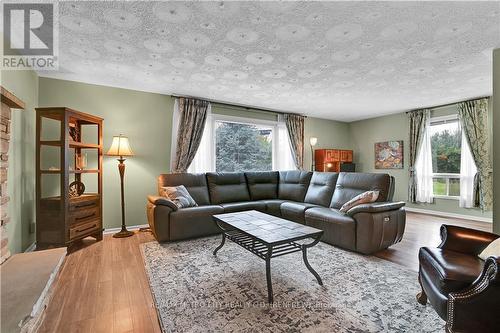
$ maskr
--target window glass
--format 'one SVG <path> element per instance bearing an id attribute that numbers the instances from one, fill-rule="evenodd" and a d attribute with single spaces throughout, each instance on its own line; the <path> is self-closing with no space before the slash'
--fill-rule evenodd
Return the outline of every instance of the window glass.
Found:
<path id="1" fill-rule="evenodd" d="M 445 197 L 460 197 L 460 179 L 461 157 L 461 149 L 462 137 L 461 126 L 457 118 L 454 119 L 436 120 L 431 122 L 430 132 L 431 138 L 431 147 L 433 178 L 433 195 Z"/>
<path id="2" fill-rule="evenodd" d="M 216 139 L 216 172 L 267 171 L 272 170 L 273 164 L 273 127 L 256 124 L 249 124 L 225 121 L 216 121 L 215 125 Z"/>
<path id="3" fill-rule="evenodd" d="M 457 120 L 434 123 L 431 126 L 431 143 L 432 159 L 433 173 L 453 173 L 458 174 L 460 173 L 461 151 L 461 143 L 462 135 L 460 125 Z"/>

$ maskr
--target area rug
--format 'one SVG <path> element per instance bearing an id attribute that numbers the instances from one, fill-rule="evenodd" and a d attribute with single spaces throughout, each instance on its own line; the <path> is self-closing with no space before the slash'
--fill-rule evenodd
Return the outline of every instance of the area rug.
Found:
<path id="1" fill-rule="evenodd" d="M 170 332 L 443 332 L 444 323 L 429 306 L 421 306 L 416 301 L 415 296 L 419 290 L 416 273 L 396 264 L 371 256 L 365 256 L 339 249 L 324 243 L 320 243 L 308 251 L 309 261 L 322 278 L 324 286 L 320 286 L 305 266 L 300 252 L 271 259 L 271 265 L 275 304 L 267 304 L 267 291 L 264 261 L 230 241 L 214 257 L 211 252 L 220 242 L 220 237 L 209 237 L 194 240 L 162 244 L 152 242 L 143 244 L 142 249 L 147 273 L 163 331 Z"/>

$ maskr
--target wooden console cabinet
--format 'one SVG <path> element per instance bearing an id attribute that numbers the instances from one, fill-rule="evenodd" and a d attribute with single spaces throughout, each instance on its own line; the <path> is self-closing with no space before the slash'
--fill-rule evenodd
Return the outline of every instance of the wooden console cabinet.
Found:
<path id="1" fill-rule="evenodd" d="M 353 150 L 328 149 L 317 149 L 314 154 L 315 156 L 315 171 L 328 172 L 340 172 L 340 167 L 341 163 L 353 163 Z"/>
<path id="2" fill-rule="evenodd" d="M 63 107 L 37 108 L 36 119 L 36 229 L 37 249 L 69 245 L 75 241 L 91 236 L 98 240 L 102 239 L 103 230 L 102 223 L 102 164 L 103 148 L 102 127 L 103 119 L 89 114 Z M 86 189 L 79 195 L 70 195 L 70 183 L 84 183 Z M 90 161 L 87 160 L 87 154 L 90 155 Z"/>

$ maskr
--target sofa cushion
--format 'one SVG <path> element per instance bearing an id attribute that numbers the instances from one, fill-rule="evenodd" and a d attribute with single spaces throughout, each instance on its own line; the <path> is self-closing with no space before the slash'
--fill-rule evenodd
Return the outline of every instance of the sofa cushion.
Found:
<path id="1" fill-rule="evenodd" d="M 257 210 L 263 212 L 267 211 L 266 210 L 266 205 L 264 202 L 260 201 L 247 201 L 249 202 L 244 202 L 224 203 L 220 205 L 224 208 L 224 213 L 228 213 L 235 212 L 251 210 Z"/>
<path id="2" fill-rule="evenodd" d="M 376 173 L 351 173 L 341 172 L 338 178 L 335 191 L 334 191 L 330 205 L 331 208 L 339 209 L 347 202 L 363 192 L 373 190 L 379 190 L 379 195 L 377 201 L 386 201 L 389 194 L 391 183 L 391 179 L 388 174 Z"/>
<path id="3" fill-rule="evenodd" d="M 305 213 L 305 224 L 319 229 L 324 231 L 322 238 L 324 242 L 351 250 L 356 250 L 356 223 L 354 219 L 341 213 L 336 209 L 320 207 L 314 207 L 306 210 Z"/>
<path id="4" fill-rule="evenodd" d="M 245 175 L 251 199 L 253 200 L 274 199 L 278 198 L 278 186 L 279 172 L 246 172 Z"/>
<path id="5" fill-rule="evenodd" d="M 244 173 L 207 173 L 207 180 L 211 203 L 214 204 L 218 204 L 232 202 L 250 201 L 250 195 L 248 190 Z"/>
<path id="6" fill-rule="evenodd" d="M 279 171 L 279 192 L 278 198 L 283 200 L 287 200 L 299 202 L 303 202 L 309 185 L 312 174 L 312 172 L 301 171 L 292 171 Z"/>
<path id="7" fill-rule="evenodd" d="M 431 280 L 436 282 L 435 285 L 443 295 L 447 295 L 451 292 L 459 291 L 470 285 L 474 280 L 480 276 L 484 265 L 484 261 L 474 255 L 469 255 L 458 252 L 436 248 L 422 247 L 419 252 L 419 260 L 422 272 L 428 276 Z"/>
<path id="8" fill-rule="evenodd" d="M 198 206 L 194 199 L 191 196 L 183 184 L 178 186 L 170 186 L 162 187 L 162 195 L 172 201 L 178 208 L 182 208 L 193 207 Z"/>
<path id="9" fill-rule="evenodd" d="M 356 196 L 342 205 L 341 209 L 340 207 L 340 212 L 345 213 L 346 213 L 352 208 L 358 206 L 362 204 L 372 203 L 376 201 L 377 200 L 379 195 L 379 190 L 374 190 L 376 191 L 367 191 L 360 194 Z"/>
<path id="10" fill-rule="evenodd" d="M 305 224 L 305 215 L 306 210 L 313 207 L 317 207 L 317 205 L 309 203 L 291 202 L 285 202 L 280 205 L 281 216 L 286 219 L 292 221 L 303 224 Z"/>
<path id="11" fill-rule="evenodd" d="M 158 178 L 158 194 L 161 195 L 161 188 L 175 186 L 184 185 L 188 192 L 198 205 L 209 205 L 210 201 L 206 178 L 205 174 L 177 173 L 173 173 L 171 174 L 161 174 Z"/>
<path id="12" fill-rule="evenodd" d="M 304 201 L 310 203 L 326 207 L 328 207 L 331 201 L 332 196 L 335 189 L 336 184 L 338 177 L 339 173 L 321 172 L 314 172 L 310 181 Z"/>
<path id="13" fill-rule="evenodd" d="M 221 232 L 213 220 L 212 216 L 216 214 L 220 214 L 224 212 L 224 209 L 218 205 L 208 205 L 204 206 L 200 206 L 196 207 L 184 208 L 171 212 L 169 216 L 170 222 L 170 240 L 177 240 L 214 234 Z"/>
<path id="14" fill-rule="evenodd" d="M 271 199 L 269 200 L 263 200 L 259 201 L 262 202 L 266 204 L 266 210 L 265 212 L 274 216 L 281 217 L 281 214 L 280 207 L 282 203 L 287 202 L 287 201 L 279 199 Z"/>

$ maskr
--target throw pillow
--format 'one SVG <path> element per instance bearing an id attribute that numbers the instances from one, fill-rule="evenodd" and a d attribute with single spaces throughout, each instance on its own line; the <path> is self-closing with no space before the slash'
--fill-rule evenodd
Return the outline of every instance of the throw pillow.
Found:
<path id="1" fill-rule="evenodd" d="M 169 187 L 161 187 L 161 195 L 168 198 L 170 200 L 179 208 L 183 208 L 192 207 L 198 206 L 194 199 L 191 196 L 183 184 L 179 186 Z"/>
<path id="2" fill-rule="evenodd" d="M 345 213 L 351 208 L 361 204 L 375 202 L 378 198 L 379 194 L 379 190 L 374 190 L 372 191 L 367 191 L 358 195 L 344 204 L 340 209 L 341 213 Z"/>
<path id="3" fill-rule="evenodd" d="M 489 256 L 500 256 L 500 238 L 497 238 L 497 239 L 490 243 L 479 255 L 479 256 L 482 260 L 486 260 Z"/>

